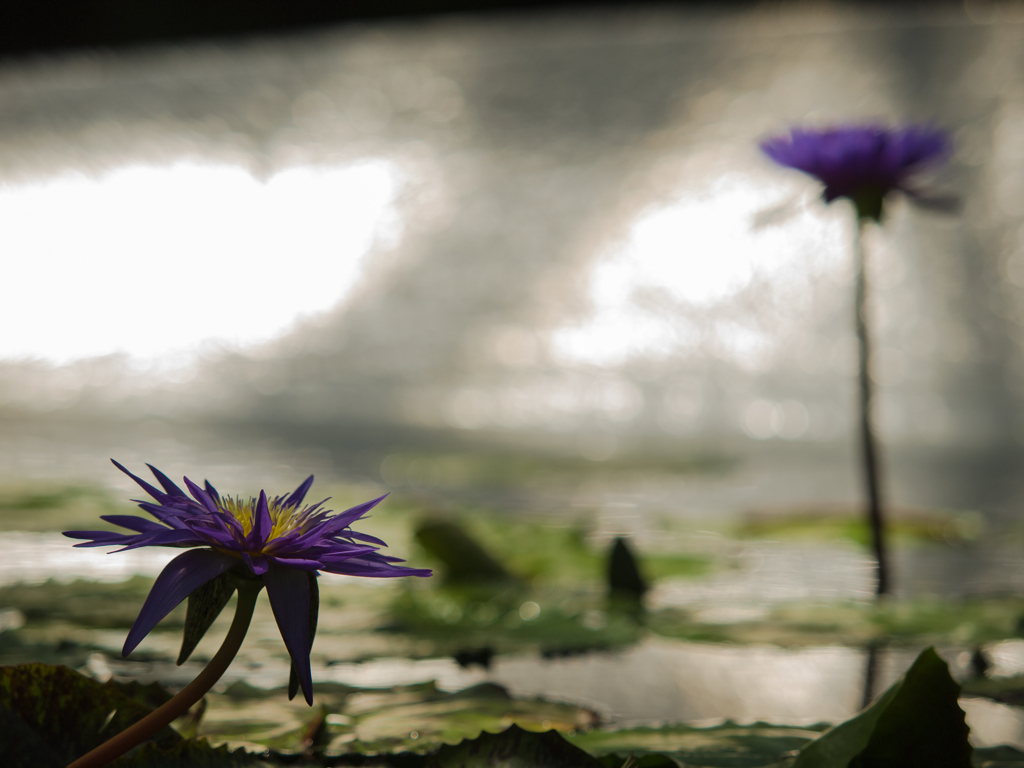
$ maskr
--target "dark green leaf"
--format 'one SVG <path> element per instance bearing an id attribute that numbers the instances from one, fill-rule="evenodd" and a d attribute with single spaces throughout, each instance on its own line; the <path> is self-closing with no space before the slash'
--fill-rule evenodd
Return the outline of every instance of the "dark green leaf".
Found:
<path id="1" fill-rule="evenodd" d="M 617 537 L 609 554 L 607 576 L 609 595 L 614 598 L 623 598 L 640 601 L 648 588 L 646 583 L 640 572 L 637 560 L 622 537 Z"/>
<path id="2" fill-rule="evenodd" d="M 950 677 L 947 664 L 930 648 L 922 652 L 905 675 L 868 708 L 854 718 L 835 727 L 800 751 L 793 768 L 967 768 L 971 765 L 971 750 L 964 715 L 957 702 L 961 687 Z"/>
<path id="3" fill-rule="evenodd" d="M 191 593 L 188 598 L 186 618 L 181 649 L 176 664 L 181 665 L 186 661 L 196 646 L 219 615 L 235 591 L 235 584 L 229 573 L 225 573 L 207 582 Z"/>
<path id="4" fill-rule="evenodd" d="M 66 667 L 37 664 L 24 664 L 15 666 L 0 667 L 0 702 L 45 742 L 51 752 L 65 765 L 136 722 L 150 712 L 150 708 L 130 697 L 111 684 L 101 684 Z M 164 728 L 153 738 L 160 746 L 171 747 L 182 740 L 171 728 Z M 32 767 L 45 764 L 42 760 L 24 762 L 3 762 L 4 768 Z M 24 732 L 16 724 L 11 731 Z"/>
<path id="5" fill-rule="evenodd" d="M 111 768 L 241 768 L 245 766 L 266 765 L 260 759 L 241 748 L 232 751 L 225 745 L 215 748 L 210 746 L 206 741 L 183 740 L 176 745 L 169 747 L 162 747 L 151 743 L 144 746 L 135 754 L 121 758 L 111 763 Z"/>
<path id="6" fill-rule="evenodd" d="M 0 764 L 12 768 L 27 766 L 34 768 L 62 768 L 68 762 L 57 756 L 42 737 L 37 733 L 23 720 L 4 704 L 0 702 Z"/>
<path id="7" fill-rule="evenodd" d="M 317 576 L 313 573 L 309 573 L 310 594 L 309 609 L 309 628 L 310 648 L 312 648 L 317 628 L 319 608 L 319 590 Z M 291 663 L 288 690 L 288 697 L 290 701 L 295 698 L 299 688 L 299 681 L 297 672 L 294 663 Z"/>
<path id="8" fill-rule="evenodd" d="M 455 746 L 445 745 L 426 761 L 425 768 L 603 768 L 602 764 L 591 756 L 569 743 L 555 731 L 540 733 L 526 731 L 513 725 L 499 734 L 482 733 L 477 739 L 466 740 Z"/>
<path id="9" fill-rule="evenodd" d="M 416 532 L 416 539 L 428 552 L 443 563 L 445 572 L 445 580 L 451 583 L 514 582 L 515 578 L 475 540 L 462 528 L 451 522 L 441 521 L 423 523 Z"/>
<path id="10" fill-rule="evenodd" d="M 972 758 L 972 763 L 979 768 L 1019 768 L 1024 765 L 1024 752 L 1014 747 L 1007 745 L 1001 745 L 993 747 L 974 748 Z"/>

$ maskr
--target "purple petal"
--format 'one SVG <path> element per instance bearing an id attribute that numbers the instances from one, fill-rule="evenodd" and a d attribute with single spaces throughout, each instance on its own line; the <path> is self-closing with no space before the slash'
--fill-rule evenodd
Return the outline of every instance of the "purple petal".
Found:
<path id="1" fill-rule="evenodd" d="M 122 653 L 126 656 L 131 653 L 160 620 L 198 587 L 225 572 L 238 563 L 236 558 L 211 550 L 201 549 L 187 551 L 178 556 L 167 565 L 157 578 L 141 610 L 127 637 Z"/>
<path id="2" fill-rule="evenodd" d="M 248 565 L 251 571 L 256 575 L 261 575 L 266 573 L 269 567 L 267 558 L 260 554 L 242 551 L 242 556 Z"/>
<path id="3" fill-rule="evenodd" d="M 163 493 L 147 482 L 129 471 L 125 467 L 115 460 L 111 459 L 112 462 L 117 468 L 130 477 L 152 497 L 158 501 L 162 502 L 170 497 L 167 494 Z"/>
<path id="4" fill-rule="evenodd" d="M 239 543 L 231 532 L 209 528 L 203 529 L 192 528 L 193 532 L 207 543 L 220 548 L 233 550 L 238 548 Z"/>
<path id="5" fill-rule="evenodd" d="M 359 558 L 353 558 L 325 564 L 324 570 L 331 573 L 346 575 L 383 578 L 412 576 L 427 577 L 432 575 L 432 571 L 425 569 L 417 569 L 400 566 L 395 566 L 387 563 L 363 557 Z"/>
<path id="6" fill-rule="evenodd" d="M 314 476 L 310 475 L 284 502 L 283 506 L 290 507 L 295 507 L 299 506 L 305 497 L 314 481 Z"/>
<path id="7" fill-rule="evenodd" d="M 190 530 L 183 530 L 163 529 L 156 532 L 137 535 L 135 540 L 120 549 L 114 550 L 110 554 L 126 551 L 147 546 L 170 546 L 187 544 L 198 545 L 204 545 L 208 543 Z"/>
<path id="8" fill-rule="evenodd" d="M 358 540 L 380 546 L 387 546 L 384 541 L 371 535 L 350 530 L 346 530 L 334 535 L 339 538 Z"/>
<path id="9" fill-rule="evenodd" d="M 330 531 L 341 531 L 348 527 L 351 523 L 360 518 L 386 498 L 390 494 L 385 494 L 378 498 L 353 507 L 330 518 Z"/>
<path id="10" fill-rule="evenodd" d="M 186 494 L 162 472 L 152 465 L 147 463 L 148 467 L 169 496 L 187 498 Z"/>
<path id="11" fill-rule="evenodd" d="M 175 507 L 168 507 L 160 505 L 155 505 L 148 502 L 140 502 L 139 507 L 148 512 L 158 520 L 172 526 L 180 528 L 185 527 L 182 521 L 196 516 L 194 512 Z"/>
<path id="12" fill-rule="evenodd" d="M 275 557 L 272 556 L 267 558 L 270 561 L 286 567 L 293 568 L 304 571 L 314 571 L 319 570 L 323 567 L 322 563 L 316 560 L 295 558 Z"/>
<path id="13" fill-rule="evenodd" d="M 146 519 L 137 516 L 121 515 L 102 515 L 100 519 L 125 528 L 139 532 L 147 532 L 155 530 L 167 530 L 164 526 Z"/>
<path id="14" fill-rule="evenodd" d="M 309 613 L 310 594 L 309 579 L 306 572 L 282 566 L 272 562 L 263 577 L 274 615 L 284 641 L 296 670 L 304 696 L 308 704 L 312 705 L 312 684 L 310 664 Z"/>
<path id="15" fill-rule="evenodd" d="M 106 531 L 65 531 L 62 535 L 75 539 L 87 539 L 92 540 L 83 543 L 74 545 L 76 547 L 93 547 L 122 544 L 127 543 L 137 538 L 137 534 L 124 534 L 116 532 Z"/>
<path id="16" fill-rule="evenodd" d="M 265 491 L 261 490 L 260 494 L 253 517 L 253 522 L 248 539 L 248 542 L 252 545 L 260 545 L 264 544 L 271 531 L 273 524 L 270 514 L 267 498 Z"/>
<path id="17" fill-rule="evenodd" d="M 207 493 L 214 501 L 219 506 L 221 500 L 219 492 L 216 489 L 208 480 L 204 480 L 204 486 Z"/>
<path id="18" fill-rule="evenodd" d="M 193 497 L 203 505 L 208 512 L 213 513 L 218 512 L 218 507 L 211 497 L 207 494 L 205 490 L 194 483 L 185 476 L 184 481 Z"/>

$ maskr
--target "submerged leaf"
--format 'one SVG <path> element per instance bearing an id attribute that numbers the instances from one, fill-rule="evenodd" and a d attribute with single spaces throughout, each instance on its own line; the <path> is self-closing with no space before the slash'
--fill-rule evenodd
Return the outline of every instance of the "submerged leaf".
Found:
<path id="1" fill-rule="evenodd" d="M 450 522 L 438 521 L 424 523 L 417 530 L 415 536 L 421 546 L 443 563 L 445 571 L 445 580 L 450 583 L 478 584 L 482 582 L 517 582 L 515 578 L 473 538 L 462 527 Z"/>
<path id="2" fill-rule="evenodd" d="M 236 589 L 234 579 L 227 573 L 223 573 L 199 587 L 188 596 L 186 618 L 181 649 L 175 664 L 180 665 L 187 660 L 196 646 L 219 615 L 230 599 Z"/>
<path id="3" fill-rule="evenodd" d="M 959 685 L 950 677 L 947 665 L 931 647 L 920 654 L 906 674 L 869 707 L 855 717 L 835 727 L 800 752 L 792 768 L 971 768 L 971 753 L 964 713 L 958 705 Z"/>
<path id="4" fill-rule="evenodd" d="M 609 596 L 613 598 L 623 598 L 640 602 L 649 587 L 641 574 L 638 562 L 624 538 L 617 536 L 609 555 L 607 578 Z"/>
<path id="5" fill-rule="evenodd" d="M 483 733 L 476 739 L 463 741 L 456 746 L 444 745 L 426 761 L 425 768 L 603 768 L 602 764 L 593 757 L 568 742 L 554 730 L 540 733 L 526 731 L 513 725 L 499 734 Z"/>

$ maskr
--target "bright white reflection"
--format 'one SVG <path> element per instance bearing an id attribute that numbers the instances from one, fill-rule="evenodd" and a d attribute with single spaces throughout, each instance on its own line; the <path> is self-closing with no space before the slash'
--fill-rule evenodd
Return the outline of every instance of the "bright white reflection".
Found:
<path id="1" fill-rule="evenodd" d="M 343 298 L 361 273 L 363 258 L 379 238 L 397 238 L 400 225 L 393 205 L 400 179 L 392 163 L 376 159 L 336 168 L 292 168 L 260 181 L 241 167 L 184 162 L 169 166 L 128 166 L 94 178 L 71 174 L 32 184 L 0 187 L 0 278 L 6 290 L 0 308 L 0 358 L 39 357 L 57 362 L 117 352 L 151 360 L 172 352 L 186 352 L 208 338 L 239 345 L 263 341 L 283 332 L 301 316 L 331 308 Z"/>
<path id="2" fill-rule="evenodd" d="M 636 355 L 666 354 L 705 341 L 709 326 L 719 347 L 738 357 L 756 354 L 768 341 L 759 312 L 742 312 L 725 317 L 718 309 L 748 294 L 748 290 L 809 288 L 813 277 L 842 254 L 841 232 L 817 206 L 798 205 L 796 200 L 773 221 L 757 223 L 766 211 L 793 197 L 793 186 L 732 171 L 701 187 L 691 188 L 670 204 L 649 209 L 632 225 L 624 242 L 596 267 L 592 275 L 591 296 L 595 311 L 591 321 L 579 327 L 559 329 L 552 338 L 554 351 L 567 361 L 612 365 Z"/>

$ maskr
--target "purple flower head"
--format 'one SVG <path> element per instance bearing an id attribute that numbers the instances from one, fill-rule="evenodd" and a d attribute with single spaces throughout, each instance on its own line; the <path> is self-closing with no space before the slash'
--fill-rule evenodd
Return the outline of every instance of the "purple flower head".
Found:
<path id="1" fill-rule="evenodd" d="M 788 135 L 770 138 L 761 142 L 760 147 L 764 153 L 778 164 L 799 170 L 815 177 L 825 185 L 823 196 L 827 203 L 841 197 L 850 198 L 857 207 L 859 218 L 880 219 L 884 197 L 891 191 L 901 191 L 917 197 L 918 193 L 908 185 L 914 174 L 947 158 L 951 149 L 950 137 L 945 131 L 928 125 L 910 125 L 899 129 L 868 124 L 819 129 L 793 128 Z"/>
<path id="2" fill-rule="evenodd" d="M 350 526 L 383 500 L 384 496 L 336 514 L 322 507 L 325 502 L 302 506 L 313 479 L 312 475 L 290 494 L 269 499 L 262 490 L 258 498 L 222 497 L 208 481 L 201 487 L 184 477 L 189 496 L 154 466 L 148 465 L 162 489 L 158 489 L 114 461 L 115 465 L 141 486 L 156 502 L 139 501 L 138 505 L 156 520 L 127 515 L 105 515 L 100 518 L 133 532 L 124 534 L 107 531 L 66 531 L 65 537 L 88 540 L 76 547 L 119 546 L 122 551 L 148 546 L 195 547 L 173 559 L 158 576 L 126 640 L 122 653 L 127 656 L 174 607 L 204 584 L 234 569 L 264 583 L 276 620 L 307 702 L 312 703 L 312 684 L 310 667 L 311 625 L 315 627 L 315 616 L 311 618 L 311 580 L 320 572 L 373 577 L 429 576 L 431 571 L 394 565 L 401 560 L 377 552 L 386 543 L 369 535 L 352 531 Z"/>

